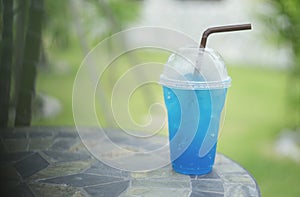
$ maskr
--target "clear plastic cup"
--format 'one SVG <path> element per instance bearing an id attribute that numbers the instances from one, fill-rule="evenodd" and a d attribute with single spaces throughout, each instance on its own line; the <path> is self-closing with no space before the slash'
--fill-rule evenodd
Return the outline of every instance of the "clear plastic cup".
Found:
<path id="1" fill-rule="evenodd" d="M 231 85 L 231 78 L 228 76 L 226 67 L 220 55 L 212 49 L 206 48 L 194 48 L 184 48 L 180 49 L 175 53 L 170 56 L 166 64 L 163 72 L 160 78 L 160 83 L 163 87 L 165 104 L 168 112 L 168 125 L 170 145 L 170 155 L 173 169 L 177 172 L 185 174 L 205 174 L 210 172 L 214 163 L 221 116 L 224 106 L 228 87 Z"/>

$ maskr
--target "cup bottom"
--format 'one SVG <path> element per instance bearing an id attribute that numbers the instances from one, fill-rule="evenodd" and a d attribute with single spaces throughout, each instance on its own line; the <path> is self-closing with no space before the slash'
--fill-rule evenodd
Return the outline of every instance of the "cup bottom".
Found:
<path id="1" fill-rule="evenodd" d="M 212 167 L 206 168 L 195 168 L 197 169 L 193 168 L 194 169 L 183 168 L 180 166 L 178 166 L 174 164 L 172 164 L 172 167 L 174 171 L 181 174 L 192 175 L 202 175 L 210 173 L 212 171 Z"/>

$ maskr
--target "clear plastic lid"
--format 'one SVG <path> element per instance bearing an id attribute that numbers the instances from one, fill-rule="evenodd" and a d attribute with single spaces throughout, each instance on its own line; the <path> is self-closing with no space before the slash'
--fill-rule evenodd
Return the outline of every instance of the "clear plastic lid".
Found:
<path id="1" fill-rule="evenodd" d="M 231 79 L 228 75 L 226 67 L 224 62 L 222 58 L 218 53 L 213 50 L 208 48 L 191 47 L 189 48 L 180 48 L 177 52 L 172 54 L 165 65 L 164 70 L 160 77 L 160 84 L 169 87 L 179 89 L 191 89 L 195 90 L 216 89 L 226 88 L 230 86 L 231 82 Z"/>

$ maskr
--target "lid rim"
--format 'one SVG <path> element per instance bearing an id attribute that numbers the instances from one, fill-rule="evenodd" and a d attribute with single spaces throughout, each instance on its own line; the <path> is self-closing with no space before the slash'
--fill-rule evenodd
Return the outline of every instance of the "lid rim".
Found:
<path id="1" fill-rule="evenodd" d="M 180 89 L 197 90 L 217 89 L 227 88 L 231 86 L 231 78 L 228 76 L 226 80 L 218 81 L 187 81 L 189 80 L 184 81 L 168 79 L 168 78 L 161 76 L 159 83 L 160 85 L 172 88 Z"/>

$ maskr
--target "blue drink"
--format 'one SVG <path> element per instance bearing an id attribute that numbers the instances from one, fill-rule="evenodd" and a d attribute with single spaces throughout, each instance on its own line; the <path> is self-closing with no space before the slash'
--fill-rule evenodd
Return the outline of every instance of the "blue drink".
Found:
<path id="1" fill-rule="evenodd" d="M 169 88 L 163 85 L 164 98 L 168 113 L 169 138 L 170 142 L 170 155 L 173 169 L 177 172 L 185 174 L 205 174 L 210 172 L 214 163 L 221 114 L 224 104 L 226 96 L 227 88 L 222 89 L 200 90 L 188 90 Z"/>
<path id="2" fill-rule="evenodd" d="M 177 172 L 185 174 L 205 174 L 210 172 L 214 163 L 218 138 L 220 119 L 226 98 L 227 90 L 231 83 L 231 79 L 228 75 L 225 64 L 220 55 L 211 49 L 195 48 L 180 48 L 177 52 L 172 54 L 165 65 L 164 70 L 160 78 L 160 83 L 163 87 L 165 104 L 168 112 L 168 124 L 170 147 L 170 156 L 173 169 Z"/>

